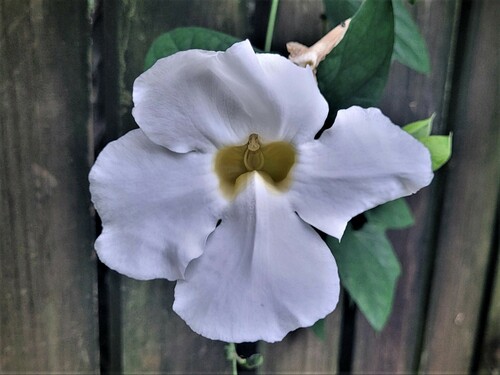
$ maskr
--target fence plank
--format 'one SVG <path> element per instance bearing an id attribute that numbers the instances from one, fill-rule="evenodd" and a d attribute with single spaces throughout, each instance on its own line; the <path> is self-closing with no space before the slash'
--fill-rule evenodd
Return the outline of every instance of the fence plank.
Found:
<path id="1" fill-rule="evenodd" d="M 0 373 L 57 372 L 62 373 L 77 372 L 94 373 L 98 371 L 98 356 L 95 258 L 92 252 L 93 231 L 87 178 L 89 167 L 89 130 L 88 52 L 90 27 L 87 17 L 87 1 L 71 1 L 10 0 L 0 2 L 0 294 Z"/>
<path id="2" fill-rule="evenodd" d="M 321 340 L 309 329 L 301 329 L 288 335 L 282 342 L 271 344 L 260 343 L 260 350 L 265 356 L 264 364 L 259 372 L 264 374 L 309 373 L 337 373 L 338 365 L 339 343 L 341 328 L 341 310 L 340 303 L 338 307 L 325 321 L 325 340 Z M 320 18 L 324 12 L 323 1 L 319 0 L 299 1 L 289 0 L 279 2 L 276 29 L 274 35 L 272 49 L 286 56 L 286 43 L 290 41 L 297 41 L 306 45 L 312 45 L 324 35 L 324 21 Z"/>
<path id="3" fill-rule="evenodd" d="M 496 261 L 496 275 L 492 289 L 492 295 L 488 309 L 488 313 L 486 325 L 484 341 L 479 348 L 475 348 L 479 351 L 479 373 L 484 374 L 497 374 L 500 370 L 500 251 L 499 253 L 500 248 L 497 248 Z M 496 245 L 499 245 L 497 241 Z"/>
<path id="4" fill-rule="evenodd" d="M 436 211 L 439 205 L 439 191 L 442 185 L 439 171 L 433 184 L 409 199 L 417 224 L 410 229 L 391 232 L 390 236 L 399 259 L 402 265 L 402 274 L 398 282 L 392 314 L 384 330 L 379 333 L 374 331 L 364 317 L 358 312 L 356 322 L 354 352 L 352 367 L 353 373 L 378 372 L 393 372 L 402 373 L 414 371 L 417 365 L 421 331 L 423 323 L 427 281 L 429 276 L 429 265 L 432 261 L 431 240 L 434 231 Z M 431 57 L 432 72 L 429 77 L 415 72 L 397 63 L 393 64 L 389 81 L 381 105 L 382 110 L 390 116 L 392 120 L 401 125 L 436 114 L 435 130 L 443 135 L 446 131 L 446 112 L 448 107 L 447 88 L 451 74 L 448 62 L 455 49 L 454 40 L 455 24 L 459 11 L 458 3 L 450 1 L 427 1 L 419 2 L 411 9 L 427 42 Z"/>
<path id="5" fill-rule="evenodd" d="M 272 46 L 272 50 L 287 56 L 286 43 L 292 41 L 297 41 L 305 45 L 309 46 L 315 43 L 325 34 L 326 22 L 323 17 L 324 15 L 324 7 L 323 0 L 309 0 L 305 1 L 287 0 L 281 0 L 279 4 Z"/>
<path id="6" fill-rule="evenodd" d="M 104 2 L 104 45 L 106 126 L 103 137 L 104 143 L 117 137 L 136 126 L 131 114 L 131 94 L 133 81 L 143 70 L 143 61 L 151 42 L 162 33 L 181 26 L 199 26 L 211 28 L 244 38 L 248 29 L 248 10 L 245 3 L 228 0 L 203 0 L 189 1 L 177 0 L 115 1 Z M 229 371 L 229 366 L 224 355 L 224 344 L 206 339 L 192 332 L 187 326 L 172 310 L 174 283 L 163 280 L 144 282 L 120 277 L 121 289 L 110 289 L 109 293 L 119 293 L 110 299 L 121 299 L 121 332 L 110 334 L 120 342 L 115 342 L 116 349 L 122 348 L 121 358 L 122 364 L 111 364 L 110 368 L 121 369 L 126 373 L 158 372 L 165 373 L 220 373 Z M 117 325 L 110 322 L 111 329 Z"/>
<path id="7" fill-rule="evenodd" d="M 464 28 L 463 49 L 459 59 L 457 84 L 452 103 L 450 120 L 454 125 L 454 155 L 450 164 L 444 194 L 444 202 L 437 246 L 437 253 L 420 370 L 425 373 L 440 372 L 465 373 L 470 369 L 478 325 L 488 260 L 490 259 L 491 244 L 500 179 L 500 137 L 498 99 L 499 80 L 498 63 L 498 49 L 497 16 L 500 11 L 500 3 L 494 0 L 466 2 L 470 16 Z"/>
<path id="8" fill-rule="evenodd" d="M 145 283 L 123 278 L 122 283 L 123 321 L 123 372 L 159 371 L 163 373 L 220 373 L 229 371 L 229 365 L 225 359 L 223 343 L 210 341 L 192 332 L 182 320 L 172 311 L 174 284 L 164 281 Z M 199 26 L 211 28 L 237 36 L 242 35 L 246 21 L 245 9 L 239 3 L 228 0 L 196 1 L 161 1 L 131 2 L 126 12 L 131 16 L 122 17 L 122 28 L 130 28 L 128 46 L 130 53 L 126 62 L 125 89 L 130 91 L 134 79 L 142 72 L 143 60 L 148 47 L 154 38 L 160 34 L 176 27 L 187 26 Z"/>
<path id="9" fill-rule="evenodd" d="M 287 337 L 281 342 L 273 344 L 260 344 L 261 352 L 264 356 L 264 364 L 258 373 L 265 374 L 332 374 L 337 373 L 339 358 L 339 343 L 341 328 L 341 308 L 339 303 L 338 308 L 325 319 L 325 340 L 321 339 L 310 329 L 300 329 L 287 335 Z"/>

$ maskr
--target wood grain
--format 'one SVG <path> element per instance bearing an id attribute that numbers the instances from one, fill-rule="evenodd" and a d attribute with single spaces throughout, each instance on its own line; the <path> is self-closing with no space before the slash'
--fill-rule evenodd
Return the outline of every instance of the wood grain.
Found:
<path id="1" fill-rule="evenodd" d="M 379 333 L 373 330 L 364 317 L 359 313 L 357 318 L 352 369 L 354 373 L 375 373 L 379 372 L 398 373 L 415 372 L 419 358 L 418 353 L 425 314 L 424 308 L 427 297 L 427 289 L 430 267 L 433 258 L 432 241 L 437 220 L 436 216 L 440 205 L 440 194 L 443 172 L 438 172 L 431 186 L 424 189 L 409 199 L 415 217 L 416 225 L 407 230 L 391 231 L 389 235 L 402 266 L 402 273 L 397 285 L 393 311 L 385 328 Z M 452 72 L 449 63 L 454 54 L 455 46 L 454 41 L 455 23 L 459 15 L 459 8 L 454 1 L 422 1 L 413 6 L 412 11 L 427 42 L 431 58 L 432 73 L 427 77 L 397 63 L 393 63 L 388 84 L 381 102 L 381 109 L 396 123 L 401 125 L 428 117 L 435 112 L 434 132 L 445 135 L 448 127 L 445 116 L 449 99 L 447 92 Z"/>
<path id="2" fill-rule="evenodd" d="M 177 27 L 198 26 L 210 28 L 240 37 L 245 39 L 249 16 L 246 3 L 227 0 L 202 0 L 190 1 L 172 0 L 166 1 L 156 0 L 132 1 L 107 1 L 103 4 L 104 66 L 105 127 L 102 131 L 102 138 L 96 141 L 102 144 L 116 138 L 131 129 L 137 127 L 131 115 L 131 97 L 133 82 L 143 70 L 144 57 L 150 45 L 156 37 Z M 116 275 L 110 274 L 109 301 L 118 301 L 121 306 L 118 317 L 109 316 L 110 339 L 116 341 L 110 343 L 111 350 L 109 368 L 122 370 L 126 373 L 158 372 L 165 373 L 221 373 L 229 371 L 229 363 L 225 360 L 224 343 L 211 341 L 192 332 L 187 326 L 172 310 L 174 283 L 163 280 L 143 282 L 122 277 L 113 281 Z"/>
<path id="3" fill-rule="evenodd" d="M 105 361 L 102 370 L 129 373 L 229 373 L 229 366 L 224 357 L 224 343 L 208 340 L 192 332 L 172 310 L 174 283 L 163 280 L 144 282 L 129 279 L 103 268 L 100 323 L 97 316 L 96 261 L 93 251 L 94 225 L 89 199 L 87 176 L 94 151 L 137 126 L 131 115 L 132 82 L 142 72 L 144 56 L 152 41 L 162 33 L 180 26 L 203 26 L 262 43 L 270 1 L 196 0 L 102 0 L 92 34 L 86 0 L 0 0 L 0 373 L 99 373 L 99 355 Z M 425 373 L 466 373 L 476 364 L 483 373 L 494 373 L 499 368 L 499 276 L 486 278 L 494 258 L 498 263 L 498 236 L 494 237 L 500 178 L 500 155 L 498 46 L 497 20 L 500 4 L 497 0 L 455 1 L 420 0 L 412 9 L 431 51 L 432 73 L 428 78 L 395 63 L 380 107 L 397 123 L 402 124 L 436 113 L 435 132 L 443 134 L 454 131 L 454 154 L 450 164 L 437 174 L 432 186 L 410 199 L 418 223 L 413 229 L 390 233 L 403 268 L 392 316 L 385 330 L 376 334 L 360 314 L 356 316 L 353 351 L 343 350 L 347 358 L 339 358 L 341 330 L 341 308 L 326 318 L 327 340 L 322 342 L 311 331 L 302 329 L 289 334 L 282 343 L 259 345 L 266 359 L 259 373 L 336 373 L 340 360 L 346 370 L 350 359 L 352 373 L 404 373 L 418 371 Z M 284 44 L 291 40 L 311 45 L 323 34 L 322 0 L 281 0 L 272 50 L 284 53 Z M 95 108 L 91 108 L 89 49 L 92 43 L 97 95 Z"/>
<path id="4" fill-rule="evenodd" d="M 500 372 L 500 249 L 497 241 L 496 258 L 496 262 L 493 258 L 494 264 L 494 268 L 492 269 L 493 279 L 491 295 L 486 306 L 487 312 L 484 338 L 480 341 L 478 341 L 478 345 L 475 349 L 478 356 L 478 372 L 482 374 L 494 374 Z M 497 221 L 497 231 L 499 230 Z"/>
<path id="5" fill-rule="evenodd" d="M 462 29 L 459 40 L 461 46 L 458 56 L 457 73 L 452 97 L 450 119 L 454 132 L 454 156 L 449 164 L 444 192 L 435 264 L 420 367 L 420 371 L 427 373 L 447 372 L 462 373 L 469 371 L 475 343 L 484 291 L 486 274 L 495 228 L 494 224 L 500 180 L 500 138 L 498 96 L 499 83 L 498 60 L 499 43 L 498 34 L 494 32 L 497 26 L 497 16 L 500 11 L 500 2 L 493 0 L 468 2 Z"/>
<path id="6" fill-rule="evenodd" d="M 279 5 L 272 46 L 272 51 L 276 51 L 284 56 L 289 56 L 286 47 L 286 43 L 292 41 L 296 41 L 308 46 L 312 45 L 320 39 L 325 33 L 326 21 L 323 20 L 324 10 L 323 0 L 309 0 L 305 1 L 287 0 L 281 0 Z"/>
<path id="7" fill-rule="evenodd" d="M 336 310 L 325 319 L 325 340 L 321 340 L 309 329 L 300 329 L 287 335 L 282 342 L 271 344 L 260 343 L 259 349 L 264 355 L 264 363 L 258 373 L 267 374 L 288 374 L 293 373 L 302 374 L 336 373 L 338 369 L 339 343 L 341 331 L 341 310 L 340 303 Z M 296 41 L 306 45 L 312 45 L 323 36 L 325 24 L 321 17 L 324 12 L 323 2 L 319 0 L 300 1 L 286 0 L 279 3 L 276 27 L 273 39 L 272 49 L 287 57 L 286 43 L 290 41 Z"/>
<path id="8" fill-rule="evenodd" d="M 260 347 L 260 351 L 264 356 L 264 363 L 258 372 L 262 374 L 333 374 L 338 372 L 340 336 L 341 332 L 341 323 L 342 311 L 340 303 L 336 310 L 325 319 L 325 340 L 321 339 L 309 328 L 302 329 L 289 333 L 284 340 L 278 343 L 270 344 L 261 343 Z"/>
<path id="9" fill-rule="evenodd" d="M 94 373 L 98 371 L 98 347 L 95 257 L 91 249 L 94 235 L 87 181 L 90 161 L 89 153 L 88 54 L 90 28 L 87 18 L 87 5 L 85 1 L 70 1 L 9 0 L 0 2 L 0 268 L 0 373 L 57 372 L 61 373 L 76 372 Z"/>

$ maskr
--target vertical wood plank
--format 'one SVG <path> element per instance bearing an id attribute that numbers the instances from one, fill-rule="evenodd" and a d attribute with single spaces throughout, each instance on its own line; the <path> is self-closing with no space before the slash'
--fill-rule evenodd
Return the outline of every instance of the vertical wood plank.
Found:
<path id="1" fill-rule="evenodd" d="M 440 204 L 440 190 L 442 186 L 442 172 L 438 172 L 432 185 L 409 199 L 417 225 L 407 230 L 389 232 L 389 234 L 402 267 L 402 274 L 398 282 L 392 314 L 385 328 L 379 333 L 373 330 L 361 313 L 357 313 L 352 369 L 354 373 L 378 372 L 395 373 L 415 372 L 418 363 L 421 334 L 423 323 L 429 273 L 433 255 L 432 248 L 432 239 L 436 223 L 436 212 Z M 395 122 L 401 125 L 436 114 L 435 131 L 445 135 L 447 127 L 445 115 L 448 107 L 448 87 L 452 72 L 449 63 L 455 48 L 454 39 L 456 21 L 459 16 L 459 3 L 452 1 L 419 1 L 412 7 L 412 11 L 427 42 L 431 58 L 432 73 L 428 77 L 410 70 L 398 63 L 394 63 L 381 105 L 382 110 Z"/>
<path id="2" fill-rule="evenodd" d="M 143 70 L 144 57 L 152 41 L 161 34 L 177 27 L 188 26 L 198 26 L 210 28 L 244 38 L 248 29 L 248 10 L 245 2 L 226 0 L 172 0 L 118 1 L 112 0 L 103 3 L 105 104 L 105 115 L 106 125 L 101 139 L 105 143 L 116 138 L 131 129 L 137 127 L 131 115 L 131 98 L 133 82 Z M 111 332 L 111 336 L 120 341 L 115 343 L 117 350 L 121 352 L 121 365 L 111 364 L 110 368 L 122 368 L 125 373 L 159 372 L 164 373 L 221 373 L 229 371 L 229 364 L 225 359 L 224 344 L 206 339 L 194 333 L 172 310 L 174 283 L 164 280 L 140 281 L 119 277 L 120 289 L 110 289 L 112 300 L 118 298 L 121 302 L 120 324 L 121 332 Z M 114 330 L 118 326 L 111 321 L 110 328 Z M 118 318 L 111 316 L 111 320 Z"/>
<path id="3" fill-rule="evenodd" d="M 500 180 L 500 138 L 498 97 L 499 83 L 498 60 L 499 42 L 497 28 L 497 16 L 500 11 L 500 3 L 495 0 L 465 2 L 470 12 L 468 22 L 464 23 L 463 46 L 459 55 L 456 84 L 451 109 L 450 120 L 454 125 L 454 155 L 449 165 L 437 245 L 437 253 L 420 370 L 425 373 L 438 372 L 465 373 L 470 369 L 486 275 L 487 263 L 490 257 L 492 235 L 495 228 L 494 223 Z"/>
<path id="4" fill-rule="evenodd" d="M 287 374 L 291 373 L 304 374 L 333 374 L 338 372 L 339 352 L 339 344 L 341 329 L 341 306 L 340 302 L 338 308 L 325 319 L 325 339 L 320 339 L 310 328 L 302 329 L 289 333 L 284 340 L 278 343 L 270 344 L 260 343 L 261 352 L 264 356 L 264 363 L 258 372 L 262 374 Z"/>
<path id="5" fill-rule="evenodd" d="M 286 43 L 292 41 L 296 41 L 308 46 L 312 45 L 320 39 L 325 33 L 326 22 L 322 18 L 324 15 L 324 7 L 323 0 L 309 0 L 305 1 L 289 0 L 280 0 L 279 5 L 272 45 L 272 50 L 280 53 L 285 56 L 289 56 L 286 49 Z"/>
<path id="6" fill-rule="evenodd" d="M 0 373 L 65 372 L 98 373 L 98 355 L 95 258 L 92 251 L 93 232 L 87 176 L 89 169 L 89 126 L 88 52 L 90 27 L 87 17 L 87 4 L 85 0 L 72 1 L 9 0 L 0 2 L 0 300 Z"/>
<path id="7" fill-rule="evenodd" d="M 172 310 L 174 290 L 174 283 L 162 280 L 146 283 L 124 278 L 122 282 L 123 329 L 122 333 L 123 347 L 123 369 L 125 373 L 130 372 L 156 371 L 164 373 L 229 373 L 229 363 L 225 360 L 224 343 L 210 340 L 200 336 L 192 331 Z M 189 26 L 198 26 L 210 28 L 233 35 L 244 37 L 246 21 L 246 10 L 241 3 L 228 0 L 207 0 L 187 1 L 133 1 L 128 3 L 128 8 L 124 8 L 120 27 L 128 30 L 127 40 L 121 39 L 119 43 L 127 43 L 127 49 L 122 51 L 127 55 L 122 55 L 126 65 L 124 76 L 122 97 L 130 98 L 133 81 L 142 72 L 144 57 L 152 41 L 162 33 L 178 27 Z M 129 124 L 133 121 L 127 112 L 128 118 L 123 121 Z"/>
<path id="8" fill-rule="evenodd" d="M 495 268 L 496 274 L 493 284 L 491 298 L 487 307 L 488 311 L 484 339 L 480 346 L 475 348 L 479 355 L 478 372 L 482 374 L 498 374 L 500 371 L 500 248 L 497 248 L 496 260 L 496 264 Z M 497 241 L 497 246 L 499 245 Z"/>
<path id="9" fill-rule="evenodd" d="M 268 374 L 306 373 L 310 374 L 319 373 L 336 373 L 338 369 L 339 341 L 341 330 L 341 310 L 340 303 L 336 310 L 325 319 L 325 340 L 323 341 L 314 334 L 311 329 L 300 329 L 287 335 L 282 342 L 271 344 L 260 343 L 259 347 L 265 358 L 263 366 L 259 369 L 259 373 Z M 296 41 L 306 45 L 312 45 L 324 35 L 324 22 L 321 18 L 324 12 L 323 0 L 298 1 L 294 0 L 282 0 L 279 4 L 276 26 L 273 39 L 272 50 L 287 56 L 286 43 L 290 41 Z"/>

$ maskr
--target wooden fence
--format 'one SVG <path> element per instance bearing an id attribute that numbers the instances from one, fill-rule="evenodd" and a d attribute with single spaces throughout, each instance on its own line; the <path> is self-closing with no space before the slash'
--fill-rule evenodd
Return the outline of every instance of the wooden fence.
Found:
<path id="1" fill-rule="evenodd" d="M 222 344 L 195 335 L 171 310 L 174 284 L 163 280 L 143 282 L 125 278 L 99 265 L 92 246 L 98 226 L 89 198 L 87 175 L 95 155 L 106 143 L 136 126 L 130 113 L 132 82 L 142 71 L 144 55 L 155 36 L 179 26 L 205 26 L 250 40 L 259 47 L 263 45 L 269 0 L 0 0 L 0 373 L 228 373 Z M 418 223 L 412 229 L 390 233 L 403 269 L 390 322 L 382 332 L 377 334 L 347 300 L 326 320 L 327 338 L 323 342 L 308 330 L 298 330 L 278 344 L 257 344 L 266 359 L 259 373 L 405 373 L 418 371 L 424 373 L 500 373 L 500 277 L 498 271 L 498 199 L 500 178 L 499 77 L 498 68 L 500 0 L 419 0 L 411 9 L 427 41 L 431 53 L 432 73 L 426 77 L 395 63 L 380 107 L 400 125 L 435 114 L 438 134 L 454 133 L 453 159 L 438 173 L 432 185 L 410 200 Z M 311 45 L 324 31 L 321 0 L 281 0 L 273 47 L 282 53 L 285 41 L 294 40 Z M 256 349 L 251 344 L 240 348 L 241 352 Z"/>

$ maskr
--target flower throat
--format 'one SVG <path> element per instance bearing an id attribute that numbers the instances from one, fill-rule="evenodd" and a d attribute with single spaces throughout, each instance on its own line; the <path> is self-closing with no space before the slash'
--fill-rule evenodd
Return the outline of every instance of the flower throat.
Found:
<path id="1" fill-rule="evenodd" d="M 239 146 L 231 146 L 220 149 L 215 156 L 215 171 L 220 181 L 220 188 L 226 197 L 233 199 L 245 185 L 251 172 L 257 171 L 264 179 L 278 190 L 283 191 L 289 187 L 291 180 L 290 172 L 295 162 L 296 155 L 294 147 L 290 144 L 286 142 L 273 142 L 265 145 L 261 144 L 258 134 L 250 134 L 247 144 Z"/>

